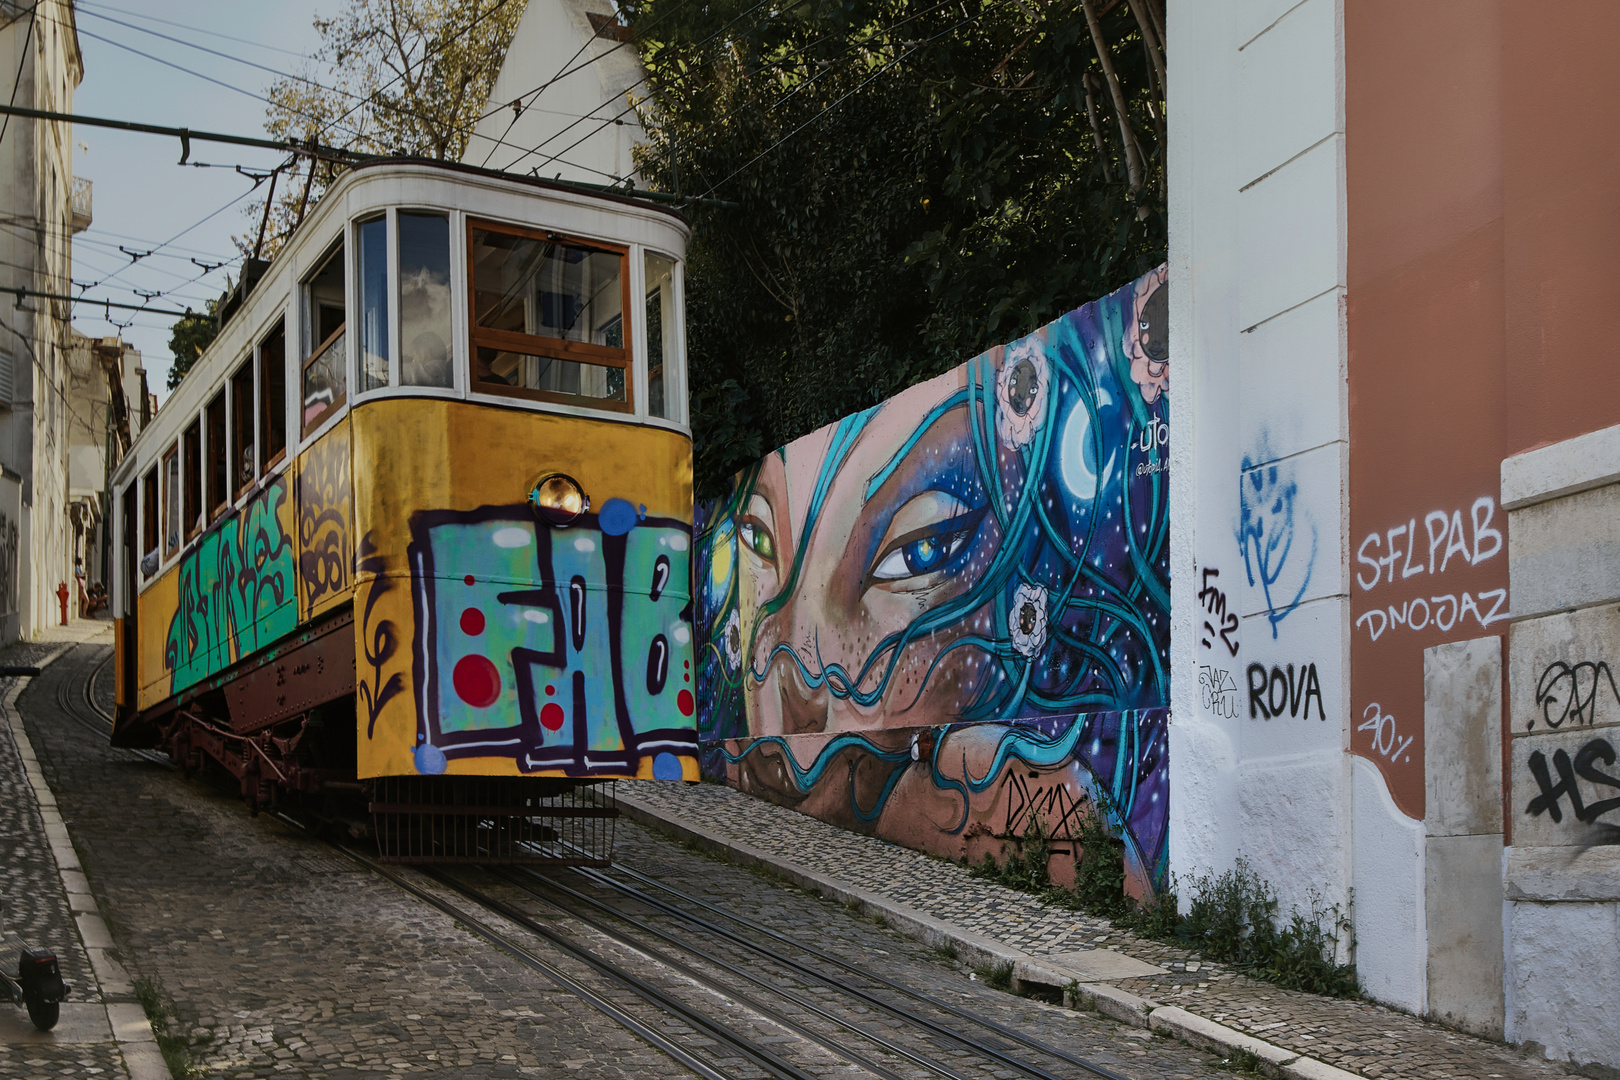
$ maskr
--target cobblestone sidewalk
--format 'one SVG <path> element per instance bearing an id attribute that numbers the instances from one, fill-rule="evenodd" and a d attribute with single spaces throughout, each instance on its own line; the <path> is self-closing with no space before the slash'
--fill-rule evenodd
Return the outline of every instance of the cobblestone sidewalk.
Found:
<path id="1" fill-rule="evenodd" d="M 75 922 L 74 913 L 47 835 L 28 768 L 7 716 L 0 715 L 0 886 L 1 962 L 14 970 L 17 949 L 22 943 L 53 949 L 72 992 L 62 1006 L 60 1023 L 49 1034 L 36 1031 L 22 1010 L 0 1003 L 0 1079 L 64 1076 L 128 1077 L 126 1064 L 108 1020 L 105 1002 Z M 103 627 L 93 624 L 49 635 L 44 641 L 15 643 L 0 652 L 0 666 L 35 666 L 67 643 L 82 640 Z M 0 677 L 0 702 L 8 696 L 18 680 Z"/>
<path id="2" fill-rule="evenodd" d="M 1188 950 L 1142 939 L 1104 920 L 1043 905 L 1036 897 L 972 877 L 965 867 L 841 829 L 720 785 L 622 781 L 618 786 L 622 806 L 644 820 L 655 818 L 678 828 L 694 826 L 723 842 L 744 846 L 767 857 L 849 885 L 1058 966 L 1130 971 L 1130 962 L 1105 955 L 1112 952 L 1160 969 L 1150 974 L 1109 979 L 1109 984 L 1156 1005 L 1172 1005 L 1288 1051 L 1367 1077 L 1421 1080 L 1528 1080 L 1575 1075 L 1561 1064 L 1540 1060 L 1513 1047 L 1457 1032 L 1370 1002 L 1338 1000 L 1278 988 L 1213 963 Z"/>

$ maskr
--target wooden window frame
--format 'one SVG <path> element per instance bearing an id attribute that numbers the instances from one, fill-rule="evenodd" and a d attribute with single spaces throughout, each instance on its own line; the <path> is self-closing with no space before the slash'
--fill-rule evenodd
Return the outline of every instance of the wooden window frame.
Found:
<path id="1" fill-rule="evenodd" d="M 176 463 L 174 484 L 183 487 L 183 477 L 179 466 L 180 444 L 178 438 L 160 457 L 159 468 L 160 504 L 159 533 L 160 561 L 167 559 L 170 554 L 165 545 L 163 533 L 167 526 L 168 511 L 171 499 L 180 499 L 180 491 L 170 491 L 169 468 L 170 460 Z M 183 510 L 178 506 L 176 516 L 180 521 L 183 529 Z M 174 554 L 182 545 L 182 540 L 177 535 Z"/>
<path id="2" fill-rule="evenodd" d="M 636 411 L 630 251 L 629 246 L 468 216 L 466 223 L 467 318 L 470 342 L 469 371 L 472 392 L 630 414 Z M 474 230 L 500 233 L 553 244 L 571 245 L 618 255 L 621 265 L 621 322 L 625 344 L 622 349 L 563 339 L 483 328 L 477 325 Z M 552 359 L 620 369 L 625 372 L 625 400 L 621 401 L 482 382 L 478 351 L 481 347 Z"/>
<path id="3" fill-rule="evenodd" d="M 227 380 L 231 455 L 227 465 L 227 488 L 231 488 L 232 473 L 242 465 L 247 443 L 253 443 L 253 453 L 250 458 L 251 474 L 246 480 L 237 481 L 234 486 L 234 499 L 240 499 L 252 489 L 259 476 L 258 463 L 259 454 L 255 439 L 256 395 L 256 375 L 253 358 L 251 354 Z M 244 376 L 248 398 L 245 418 L 240 407 L 239 392 Z"/>
<path id="4" fill-rule="evenodd" d="M 287 456 L 286 417 L 287 321 L 284 313 L 279 330 L 273 329 L 262 337 L 255 348 L 258 364 L 258 390 L 260 425 L 259 445 L 256 450 L 261 476 L 266 475 Z M 265 355 L 265 345 L 279 333 L 281 338 L 280 355 L 277 359 L 282 379 L 281 421 L 282 445 L 272 456 L 265 457 L 273 416 L 270 391 L 270 381 L 273 365 L 267 362 Z"/>
<path id="5" fill-rule="evenodd" d="M 204 500 L 208 504 L 207 520 L 210 524 L 229 510 L 232 504 L 232 486 L 230 482 L 229 451 L 231 441 L 229 427 L 229 395 L 227 383 L 212 396 L 203 409 L 205 450 Z M 214 408 L 217 403 L 219 420 L 217 448 L 214 436 Z M 216 474 L 219 479 L 218 500 L 214 500 L 213 481 Z"/>
<path id="6" fill-rule="evenodd" d="M 182 547 L 203 532 L 204 517 L 202 506 L 205 496 L 202 466 L 204 435 L 202 418 L 198 415 L 184 428 L 181 435 Z"/>
<path id="7" fill-rule="evenodd" d="M 160 551 L 162 540 L 162 524 L 159 518 L 161 508 L 158 497 L 159 481 L 159 466 L 155 465 L 143 476 L 141 483 L 141 497 L 145 504 L 142 525 L 142 550 L 140 554 L 140 560 Z M 153 542 L 147 546 L 149 536 Z M 161 565 L 161 554 L 158 563 Z"/>
<path id="8" fill-rule="evenodd" d="M 325 341 L 321 343 L 301 365 L 298 387 L 301 419 L 303 412 L 303 393 L 308 369 L 316 362 L 324 357 L 325 353 L 339 340 L 346 340 L 346 318 L 344 323 L 339 325 Z M 308 421 L 300 420 L 301 438 L 306 438 L 329 419 L 337 411 L 347 404 L 347 381 L 346 356 L 342 358 L 345 368 L 344 393 L 336 398 L 320 413 Z"/>

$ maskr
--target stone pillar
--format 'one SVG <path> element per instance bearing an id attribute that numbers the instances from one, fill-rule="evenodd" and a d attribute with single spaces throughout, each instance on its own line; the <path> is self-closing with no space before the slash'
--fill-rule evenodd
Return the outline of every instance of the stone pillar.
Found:
<path id="1" fill-rule="evenodd" d="M 1428 1006 L 1433 1018 L 1459 1028 L 1501 1038 L 1504 1021 L 1502 908 L 1502 639 L 1494 636 L 1434 646 L 1424 651 L 1425 819 L 1425 886 Z"/>
<path id="2" fill-rule="evenodd" d="M 1506 1025 L 1509 1039 L 1541 1044 L 1549 1057 L 1620 1070 L 1620 1026 L 1615 1017 L 1620 994 L 1620 686 L 1620 451 L 1620 425 L 1509 458 L 1502 467 L 1503 504 L 1509 511 L 1509 558 L 1513 620 L 1509 642 L 1508 714 L 1510 727 L 1508 814 Z"/>

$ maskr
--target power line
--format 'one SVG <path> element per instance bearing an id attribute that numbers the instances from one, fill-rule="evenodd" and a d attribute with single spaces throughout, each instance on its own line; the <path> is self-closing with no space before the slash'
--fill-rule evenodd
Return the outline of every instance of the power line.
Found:
<path id="1" fill-rule="evenodd" d="M 89 0 L 76 0 L 76 6 L 89 12 L 90 8 L 100 8 L 127 16 L 178 28 L 190 30 L 197 33 L 288 55 L 303 58 L 305 54 L 261 42 L 257 42 L 197 26 L 166 19 L 145 13 L 133 11 Z"/>
<path id="2" fill-rule="evenodd" d="M 34 6 L 30 8 L 30 18 L 28 27 L 26 31 L 18 61 L 18 67 L 10 97 L 9 105 L 15 106 L 23 69 L 27 64 L 30 53 L 29 48 L 39 5 L 44 0 L 35 0 Z M 2 143 L 9 126 L 9 113 L 0 124 L 0 143 Z"/>
<path id="3" fill-rule="evenodd" d="M 166 311 L 152 308 L 148 305 L 134 305 L 81 296 L 77 297 L 19 287 L 8 287 L 0 286 L 0 292 L 14 294 L 18 299 L 18 306 L 24 296 L 75 303 L 86 303 L 94 306 L 180 317 L 196 313 L 188 311 Z"/>

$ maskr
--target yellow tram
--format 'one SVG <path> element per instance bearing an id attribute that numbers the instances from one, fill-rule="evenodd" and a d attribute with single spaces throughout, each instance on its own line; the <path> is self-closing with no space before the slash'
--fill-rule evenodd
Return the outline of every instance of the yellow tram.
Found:
<path id="1" fill-rule="evenodd" d="M 210 761 L 234 774 L 251 806 L 292 806 L 336 820 L 364 800 L 385 858 L 415 861 L 542 858 L 593 862 L 605 857 L 602 801 L 580 798 L 580 784 L 616 778 L 697 779 L 689 559 L 693 504 L 684 358 L 682 266 L 689 229 L 675 212 L 637 200 L 439 163 L 383 161 L 347 171 L 259 277 L 222 303 L 222 331 L 140 437 L 114 478 L 123 543 L 116 588 L 118 746 L 160 746 L 186 768 Z"/>

